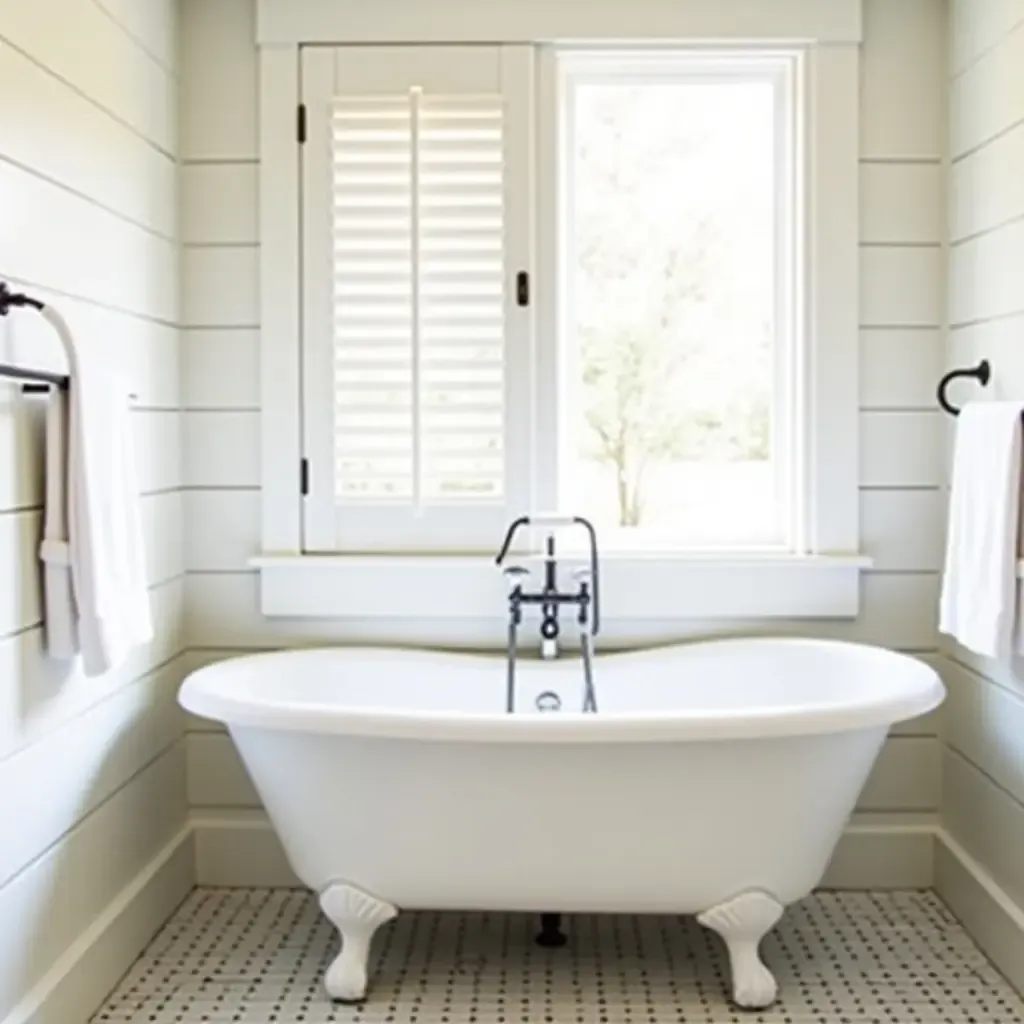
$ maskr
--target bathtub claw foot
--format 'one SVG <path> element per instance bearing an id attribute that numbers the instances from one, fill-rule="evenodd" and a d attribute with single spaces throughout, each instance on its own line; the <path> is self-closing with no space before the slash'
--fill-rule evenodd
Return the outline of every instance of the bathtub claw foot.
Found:
<path id="1" fill-rule="evenodd" d="M 347 1003 L 359 1002 L 365 998 L 368 984 L 368 962 L 372 939 L 379 927 L 397 915 L 397 908 L 351 885 L 338 883 L 328 887 L 320 896 L 320 905 L 324 914 L 337 928 L 341 937 L 341 951 L 325 973 L 325 988 L 332 999 Z"/>
<path id="2" fill-rule="evenodd" d="M 761 941 L 781 917 L 783 907 L 765 892 L 752 891 L 742 894 L 699 915 L 699 923 L 717 933 L 726 943 L 730 961 L 734 1001 L 740 1008 L 753 1009 L 768 1007 L 775 1001 L 778 991 L 777 982 L 760 957 L 759 948 Z"/>

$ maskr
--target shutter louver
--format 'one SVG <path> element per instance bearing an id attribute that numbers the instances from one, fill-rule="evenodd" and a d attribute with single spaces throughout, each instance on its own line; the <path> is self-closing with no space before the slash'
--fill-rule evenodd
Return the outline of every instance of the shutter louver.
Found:
<path id="1" fill-rule="evenodd" d="M 505 299 L 502 100 L 496 96 L 431 96 L 414 90 L 402 97 L 335 99 L 332 111 L 333 173 L 335 438 L 336 495 L 340 503 L 440 504 L 496 501 L 502 497 L 504 478 Z"/>

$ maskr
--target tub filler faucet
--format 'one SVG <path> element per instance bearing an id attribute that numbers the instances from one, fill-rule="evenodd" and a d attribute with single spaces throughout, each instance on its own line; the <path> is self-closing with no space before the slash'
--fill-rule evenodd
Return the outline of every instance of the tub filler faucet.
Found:
<path id="1" fill-rule="evenodd" d="M 599 572 L 596 532 L 589 520 L 579 516 L 536 515 L 519 517 L 510 524 L 495 563 L 502 566 L 518 530 L 523 527 L 548 528 L 544 549 L 544 583 L 540 590 L 531 592 L 523 589 L 529 571 L 521 565 L 511 565 L 503 569 L 508 588 L 508 659 L 506 709 L 511 714 L 515 709 L 514 690 L 519 628 L 523 621 L 523 605 L 540 605 L 541 658 L 548 660 L 558 657 L 560 630 L 559 613 L 562 605 L 575 606 L 580 633 L 584 680 L 583 712 L 597 711 L 592 669 L 593 641 L 600 627 Z M 577 588 L 572 592 L 559 591 L 554 529 L 573 525 L 582 527 L 588 533 L 589 549 L 589 565 L 572 573 Z"/>

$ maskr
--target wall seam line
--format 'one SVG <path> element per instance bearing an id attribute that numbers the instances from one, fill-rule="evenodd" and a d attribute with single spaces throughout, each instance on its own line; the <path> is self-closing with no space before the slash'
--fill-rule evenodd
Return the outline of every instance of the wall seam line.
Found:
<path id="1" fill-rule="evenodd" d="M 22 865 L 0 885 L 0 894 L 55 849 L 66 841 L 71 834 L 77 830 L 142 775 L 180 744 L 184 753 L 184 737 L 182 733 L 174 738 L 127 779 L 86 813 L 76 820 L 58 837 L 53 840 L 43 849 Z"/>
<path id="2" fill-rule="evenodd" d="M 177 81 L 179 77 L 178 70 L 173 66 L 167 63 L 152 50 L 146 42 L 124 23 L 100 0 L 93 0 L 94 6 L 116 26 L 129 39 L 135 44 L 139 51 L 143 53 L 152 60 L 154 64 L 166 74 Z"/>
<path id="3" fill-rule="evenodd" d="M 98 100 L 91 96 L 62 75 L 11 40 L 0 32 L 0 40 L 25 59 L 54 80 L 58 81 L 73 93 L 88 103 L 159 154 L 176 164 L 178 159 L 173 152 L 164 148 L 161 144 L 145 135 L 131 123 L 105 106 Z"/>

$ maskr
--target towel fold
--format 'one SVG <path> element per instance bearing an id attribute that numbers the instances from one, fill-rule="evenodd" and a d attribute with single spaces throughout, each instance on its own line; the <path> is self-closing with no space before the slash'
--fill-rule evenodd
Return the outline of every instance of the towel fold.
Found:
<path id="1" fill-rule="evenodd" d="M 1021 646 L 1020 611 L 1016 568 L 1020 549 L 1022 468 L 1024 402 L 976 402 L 965 405 L 957 421 L 949 510 L 948 536 L 940 604 L 939 631 L 951 636 L 972 652 L 1006 661 Z"/>
<path id="2" fill-rule="evenodd" d="M 44 578 L 47 648 L 53 658 L 68 659 L 80 651 L 85 675 L 96 676 L 115 669 L 125 661 L 132 649 L 151 640 L 153 633 L 146 576 L 137 467 L 127 383 L 110 367 L 79 352 L 62 317 L 47 305 L 41 311 L 58 332 L 66 350 L 72 383 L 69 396 L 54 388 L 47 411 L 47 479 L 44 536 L 39 555 L 45 566 Z"/>
<path id="3" fill-rule="evenodd" d="M 77 620 L 73 595 L 67 521 L 67 460 L 68 396 L 61 388 L 51 388 L 46 411 L 45 503 L 44 510 L 43 539 L 40 548 L 40 557 L 44 565 L 43 587 L 44 597 L 44 631 L 49 656 L 62 660 L 72 659 L 78 651 Z"/>

